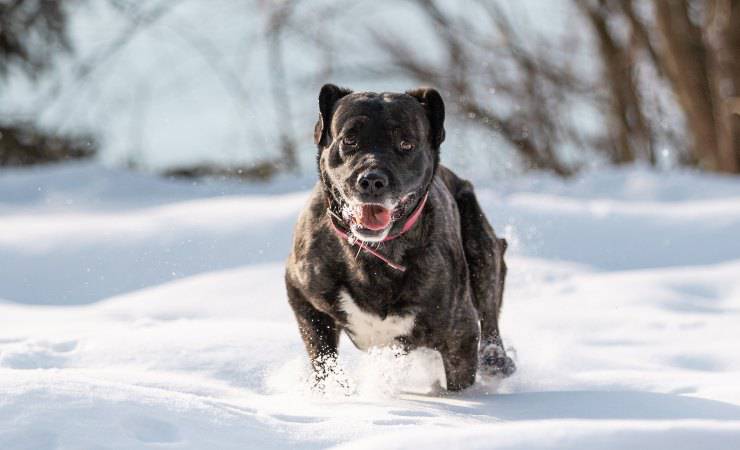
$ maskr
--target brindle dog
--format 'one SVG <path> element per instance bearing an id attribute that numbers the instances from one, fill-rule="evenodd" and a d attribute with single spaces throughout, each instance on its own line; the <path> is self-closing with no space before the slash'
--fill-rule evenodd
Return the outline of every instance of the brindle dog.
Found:
<path id="1" fill-rule="evenodd" d="M 487 374 L 509 376 L 516 368 L 505 352 L 498 329 L 506 269 L 504 259 L 506 241 L 497 237 L 478 204 L 472 185 L 439 163 L 439 148 L 445 137 L 443 100 L 435 89 L 419 89 L 402 93 L 353 92 L 327 83 L 319 93 L 319 118 L 313 135 L 318 148 L 319 181 L 296 226 L 292 250 L 286 269 L 287 294 L 316 374 L 315 381 L 320 383 L 328 363 L 336 359 L 340 333 L 344 331 L 359 349 L 395 345 L 407 351 L 419 346 L 438 350 L 442 357 L 448 390 L 460 390 L 473 385 L 478 368 Z"/>

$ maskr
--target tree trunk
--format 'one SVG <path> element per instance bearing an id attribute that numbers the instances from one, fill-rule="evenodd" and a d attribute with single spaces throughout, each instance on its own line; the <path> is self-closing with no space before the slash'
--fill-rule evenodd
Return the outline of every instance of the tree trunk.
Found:
<path id="1" fill-rule="evenodd" d="M 710 68 L 712 75 L 711 81 L 715 100 L 715 113 L 717 121 L 718 152 L 719 170 L 727 172 L 737 173 L 740 169 L 740 111 L 734 111 L 740 98 L 740 42 L 740 0 L 719 0 L 711 4 L 713 8 L 707 13 L 706 39 L 714 50 Z"/>
<path id="2" fill-rule="evenodd" d="M 710 71 L 715 64 L 711 49 L 707 49 L 702 33 L 702 29 L 690 20 L 687 1 L 654 0 L 658 29 L 662 37 L 662 49 L 659 53 L 661 62 L 688 123 L 693 136 L 693 154 L 700 167 L 714 171 L 737 171 L 721 156 L 718 120 L 722 105 L 718 104 L 718 89 Z"/>
<path id="3" fill-rule="evenodd" d="M 628 50 L 618 44 L 612 35 L 607 24 L 607 16 L 612 11 L 606 10 L 607 6 L 602 2 L 596 5 L 582 1 L 578 3 L 588 19 L 595 33 L 604 66 L 604 70 L 610 97 L 610 116 L 613 124 L 610 128 L 611 139 L 614 149 L 612 155 L 612 162 L 619 164 L 633 162 L 636 158 L 636 153 L 644 155 L 651 164 L 655 164 L 651 135 L 641 108 L 641 99 L 635 82 L 633 70 L 634 62 Z M 633 26 L 632 34 L 637 33 Z"/>

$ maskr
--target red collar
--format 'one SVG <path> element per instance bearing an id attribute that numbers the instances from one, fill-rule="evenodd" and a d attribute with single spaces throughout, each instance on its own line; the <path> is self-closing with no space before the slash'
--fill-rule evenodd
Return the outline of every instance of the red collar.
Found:
<path id="1" fill-rule="evenodd" d="M 357 238 L 349 232 L 340 228 L 335 222 L 336 215 L 327 209 L 329 216 L 330 222 L 335 233 L 341 238 L 345 240 L 351 245 L 358 245 L 360 249 L 377 257 L 391 267 L 404 273 L 406 269 L 405 266 L 392 262 L 383 255 L 370 247 L 362 241 Z M 400 232 L 393 235 L 386 236 L 381 242 L 383 242 L 395 239 L 407 232 L 412 228 L 421 216 L 422 211 L 426 203 L 428 196 L 428 190 L 427 192 L 404 224 Z"/>

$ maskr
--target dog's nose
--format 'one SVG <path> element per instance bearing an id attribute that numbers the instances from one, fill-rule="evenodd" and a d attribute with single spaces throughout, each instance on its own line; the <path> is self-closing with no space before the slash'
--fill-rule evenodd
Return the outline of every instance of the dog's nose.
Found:
<path id="1" fill-rule="evenodd" d="M 388 177 L 380 171 L 371 170 L 360 175 L 357 180 L 357 188 L 359 192 L 363 194 L 378 195 L 383 194 L 388 186 Z"/>

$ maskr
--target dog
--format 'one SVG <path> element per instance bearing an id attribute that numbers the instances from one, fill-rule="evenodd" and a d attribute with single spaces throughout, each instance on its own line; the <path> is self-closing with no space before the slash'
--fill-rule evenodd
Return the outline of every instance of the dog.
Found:
<path id="1" fill-rule="evenodd" d="M 506 273 L 504 258 L 507 241 L 498 238 L 479 206 L 471 184 L 440 164 L 440 147 L 445 138 L 443 97 L 434 89 L 423 88 L 402 93 L 355 92 L 326 83 L 319 92 L 319 117 L 314 131 L 319 179 L 296 225 L 285 275 L 287 294 L 314 371 L 314 384 L 326 379 L 327 367 L 335 364 L 340 335 L 343 330 L 359 350 L 389 346 L 408 351 L 423 346 L 440 352 L 444 366 L 447 391 L 459 391 L 474 384 L 478 370 L 489 375 L 509 376 L 515 371 L 515 365 L 504 349 L 498 326 Z"/>

